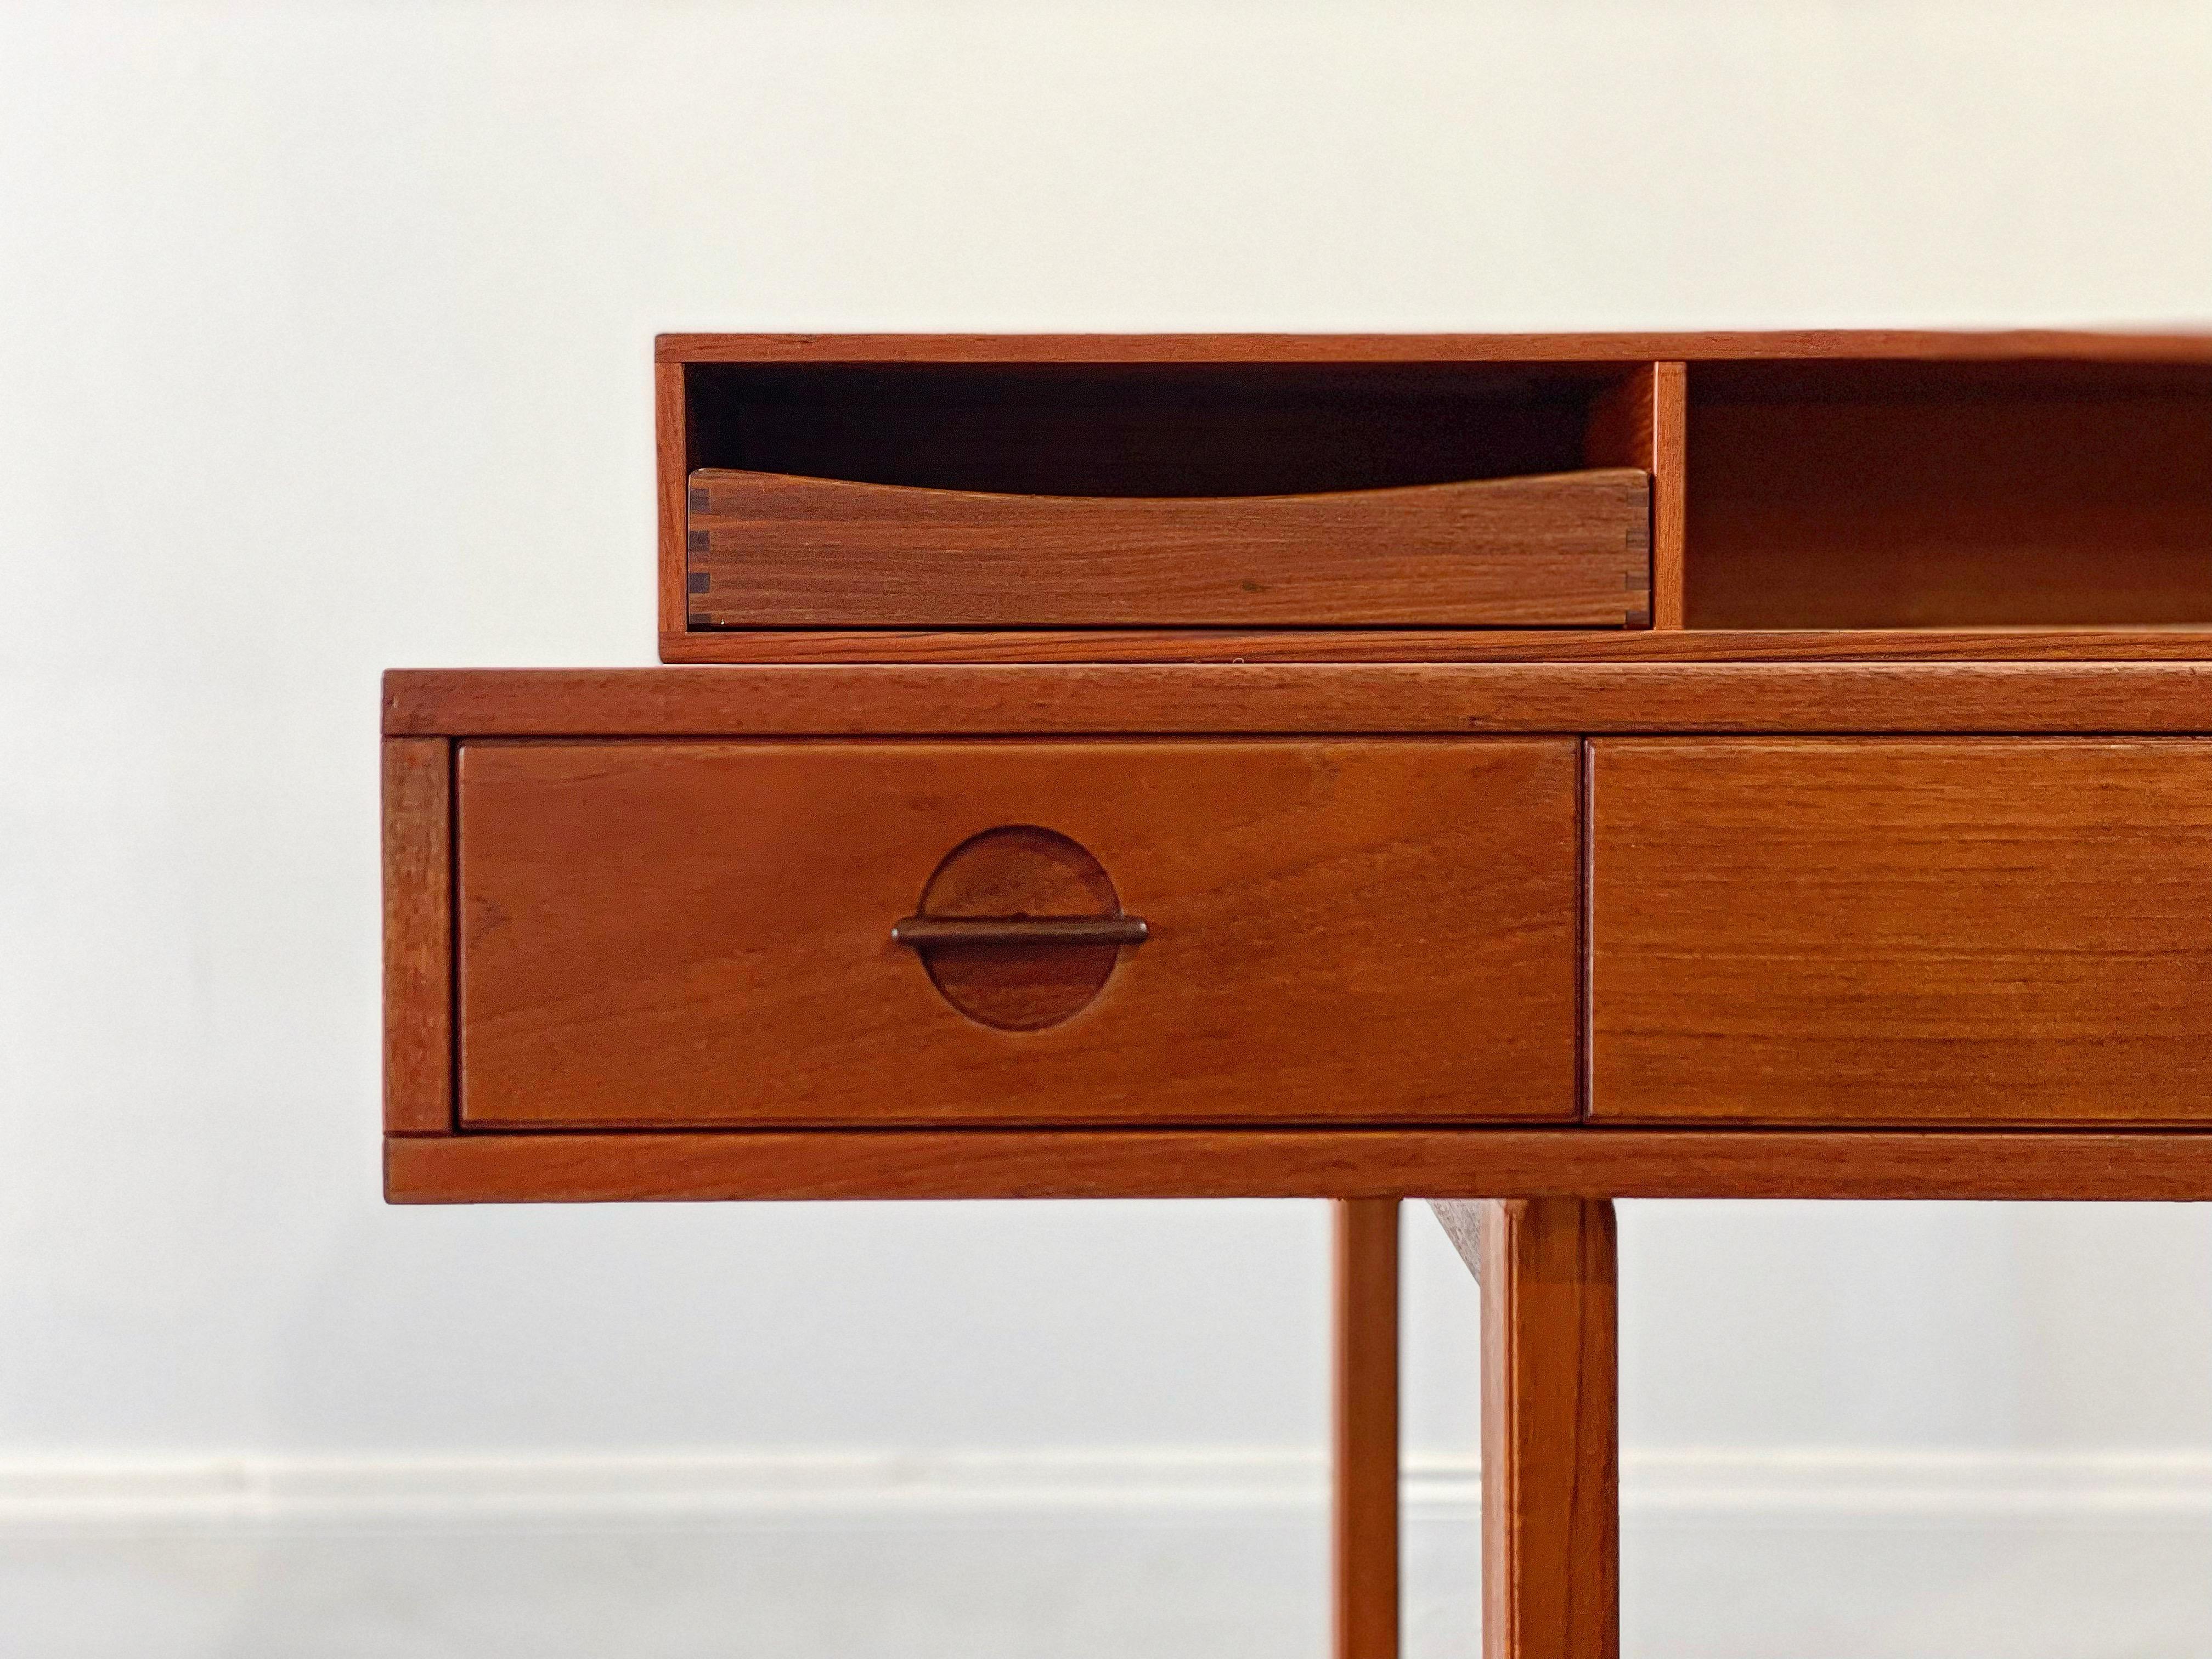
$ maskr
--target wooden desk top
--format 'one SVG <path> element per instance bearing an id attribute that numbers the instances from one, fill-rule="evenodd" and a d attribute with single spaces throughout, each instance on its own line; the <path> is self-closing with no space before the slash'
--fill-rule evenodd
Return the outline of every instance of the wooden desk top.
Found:
<path id="1" fill-rule="evenodd" d="M 2167 661 L 1139 665 L 806 665 L 598 670 L 393 670 L 385 677 L 383 730 L 387 736 L 450 737 L 599 735 L 624 737 L 1237 735 L 1687 732 L 2212 732 L 2212 662 Z"/>

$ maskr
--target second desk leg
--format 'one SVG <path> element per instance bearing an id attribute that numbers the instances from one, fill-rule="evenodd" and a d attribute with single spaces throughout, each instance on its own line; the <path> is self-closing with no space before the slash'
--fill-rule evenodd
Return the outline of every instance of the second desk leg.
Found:
<path id="1" fill-rule="evenodd" d="M 1545 1199 L 1493 1201 L 1485 1214 L 1481 1249 L 1483 1404 L 1482 1489 L 1484 1659 L 1618 1659 L 1620 1644 L 1615 1221 L 1610 1201 Z"/>
<path id="2" fill-rule="evenodd" d="M 1333 1508 L 1334 1650 L 1338 1659 L 1398 1659 L 1400 1638 L 1399 1201 L 1388 1198 L 1334 1202 L 1334 1311 Z"/>

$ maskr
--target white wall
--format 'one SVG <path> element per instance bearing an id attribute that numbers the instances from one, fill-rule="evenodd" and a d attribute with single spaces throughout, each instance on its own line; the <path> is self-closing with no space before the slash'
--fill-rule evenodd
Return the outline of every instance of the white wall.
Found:
<path id="1" fill-rule="evenodd" d="M 56 1653 L 95 1652 L 89 1608 L 167 1622 L 173 1653 L 319 1653 L 384 1588 L 270 1601 L 268 1575 L 143 1560 L 90 1525 L 139 1503 L 149 1526 L 222 1527 L 212 1457 L 289 1492 L 337 1461 L 471 1490 L 468 1457 L 528 1455 L 527 1470 L 709 1449 L 759 1474 L 764 1452 L 1025 1452 L 1044 1470 L 1146 1449 L 1169 1460 L 1117 1492 L 1204 1487 L 1206 1456 L 1309 1476 L 1322 1430 L 1323 1218 L 1317 1206 L 384 1210 L 376 1199 L 375 674 L 386 665 L 641 664 L 652 659 L 649 337 L 659 329 L 1451 329 L 2184 320 L 2212 318 L 2212 7 L 1769 0 L 1754 3 L 785 5 L 14 3 L 0 12 L 0 1515 L 19 1528 L 0 1594 Z M 2057 1493 L 2051 1516 L 2114 1504 L 2165 1541 L 2212 1511 L 2212 1228 L 2191 1210 L 1634 1206 L 1625 1218 L 1626 1434 L 1659 1486 L 1725 1478 L 1843 1516 L 1833 1606 L 1777 1556 L 1791 1653 L 1919 1651 L 1877 1608 L 1905 1507 L 1853 1506 L 1869 1480 L 1926 1493 L 1972 1556 L 1996 1492 Z M 1470 1301 L 1425 1217 L 1413 1217 L 1413 1443 L 1447 1475 L 1473 1454 Z M 1743 1602 L 1658 1501 L 1631 1622 L 1656 1652 Z M 1318 1561 L 1305 1520 L 1205 1575 L 1179 1638 L 1218 1653 L 1220 1607 L 1312 1609 L 1279 1590 Z M 1074 1650 L 1079 1595 L 1043 1567 L 1004 1650 Z M 2130 1653 L 2203 1651 L 2212 1612 L 2201 1593 L 2150 1630 L 2086 1623 Z M 2051 1619 L 2112 1599 L 2088 1555 L 2034 1578 Z M 818 1580 L 922 1617 L 843 1542 Z M 743 1597 L 755 1613 L 806 1577 L 763 1567 Z M 658 1604 L 666 1587 L 610 1579 L 599 1609 Z M 393 1652 L 459 1638 L 432 1616 Z"/>

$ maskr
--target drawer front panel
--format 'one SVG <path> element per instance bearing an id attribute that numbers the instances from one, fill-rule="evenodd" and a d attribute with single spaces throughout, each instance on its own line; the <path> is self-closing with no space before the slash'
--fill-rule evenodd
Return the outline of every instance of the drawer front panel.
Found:
<path id="1" fill-rule="evenodd" d="M 2212 1114 L 2212 750 L 2198 740 L 1978 739 L 1608 740 L 1592 744 L 1591 1112 L 1602 1120 L 1838 1123 L 2196 1121 Z"/>
<path id="2" fill-rule="evenodd" d="M 1646 623 L 1650 603 L 1650 475 L 1636 469 L 1604 470 L 1322 495 L 1217 498 L 1073 498 L 939 490 L 722 470 L 694 471 L 687 490 L 686 586 L 692 627 L 1038 628 L 1106 626 L 1575 625 L 1617 628 Z"/>
<path id="3" fill-rule="evenodd" d="M 1329 1121 L 1569 1118 L 1575 1114 L 1577 744 L 1563 739 L 1261 743 L 839 743 L 468 742 L 459 760 L 462 1121 L 477 1126 Z M 1049 938 L 1012 937 L 1002 923 L 1043 918 Z"/>

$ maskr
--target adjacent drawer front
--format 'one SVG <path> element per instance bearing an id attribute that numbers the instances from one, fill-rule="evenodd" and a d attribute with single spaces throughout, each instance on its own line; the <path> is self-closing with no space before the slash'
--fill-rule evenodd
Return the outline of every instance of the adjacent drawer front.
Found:
<path id="1" fill-rule="evenodd" d="M 468 743 L 459 769 L 461 1116 L 474 1126 L 1311 1121 L 1566 1118 L 1575 1114 L 1577 745 L 1563 739 L 1307 743 Z"/>
<path id="2" fill-rule="evenodd" d="M 1592 744 L 1592 1113 L 1607 1120 L 2029 1124 L 2201 1121 L 2212 1115 L 2212 750 L 2196 741 L 1991 739 L 1622 740 Z"/>

